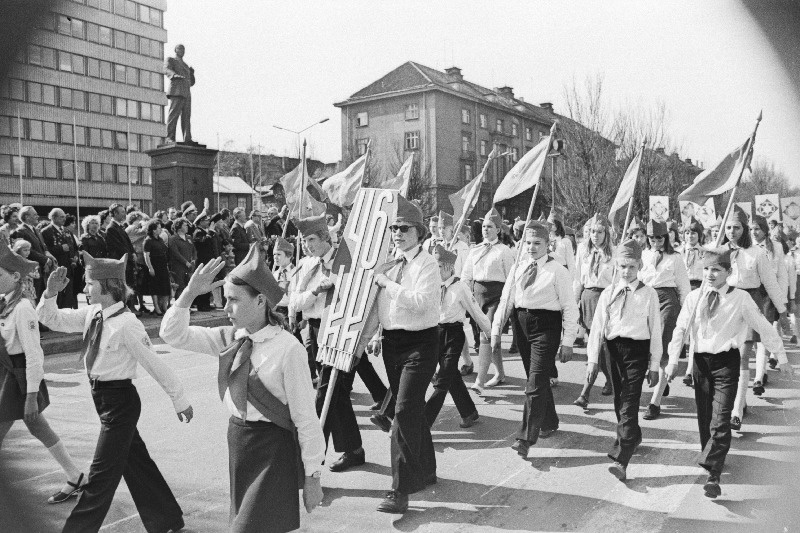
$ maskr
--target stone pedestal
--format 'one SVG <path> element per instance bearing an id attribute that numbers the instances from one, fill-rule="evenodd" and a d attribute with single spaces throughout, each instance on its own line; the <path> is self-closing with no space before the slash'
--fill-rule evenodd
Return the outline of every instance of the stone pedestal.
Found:
<path id="1" fill-rule="evenodd" d="M 215 161 L 217 150 L 209 149 L 204 145 L 193 143 L 168 143 L 146 152 L 151 158 L 153 186 L 153 211 L 164 210 L 171 206 L 179 209 L 181 204 L 186 201 L 191 201 L 201 210 L 205 198 L 209 199 L 214 210 L 219 207 L 215 205 L 215 196 L 213 192 L 213 180 Z"/>

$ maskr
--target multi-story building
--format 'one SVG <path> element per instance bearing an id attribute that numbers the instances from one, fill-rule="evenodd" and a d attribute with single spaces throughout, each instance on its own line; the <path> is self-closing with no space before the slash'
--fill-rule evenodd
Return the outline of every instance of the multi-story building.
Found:
<path id="1" fill-rule="evenodd" d="M 429 211 L 452 209 L 448 197 L 481 172 L 493 147 L 509 155 L 496 159 L 490 166 L 476 210 L 482 214 L 490 209 L 493 190 L 518 158 L 539 142 L 541 136 L 547 135 L 556 117 L 550 104 L 533 105 L 514 95 L 512 87 L 489 89 L 465 80 L 459 68 L 453 67 L 443 72 L 409 61 L 336 105 L 342 109 L 342 155 L 344 164 L 363 154 L 369 142 L 374 159 L 373 172 L 385 175 L 395 173 L 410 153 L 415 152 L 419 179 L 430 191 Z M 515 203 L 507 214 L 518 212 Z M 521 203 L 523 211 L 527 206 L 529 198 Z"/>
<path id="2" fill-rule="evenodd" d="M 96 211 L 114 202 L 133 203 L 148 212 L 152 204 L 150 157 L 144 152 L 161 144 L 166 133 L 163 61 L 167 33 L 163 26 L 166 0 L 54 0 L 47 13 L 41 13 L 34 29 L 27 34 L 27 42 L 19 46 L 7 76 L 0 80 L 0 203 L 21 202 L 41 208 L 40 213 L 56 205 L 74 213 L 78 196 L 82 214 Z"/>

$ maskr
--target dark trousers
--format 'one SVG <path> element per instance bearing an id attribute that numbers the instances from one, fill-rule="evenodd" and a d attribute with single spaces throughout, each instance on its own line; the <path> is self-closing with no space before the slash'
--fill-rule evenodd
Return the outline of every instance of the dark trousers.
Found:
<path id="1" fill-rule="evenodd" d="M 606 361 L 605 366 L 609 370 L 614 402 L 614 408 L 617 420 L 617 437 L 608 458 L 627 466 L 642 437 L 638 416 L 640 398 L 649 363 L 649 340 L 635 340 L 627 338 L 616 338 L 607 342 L 607 350 L 602 350 Z"/>
<path id="2" fill-rule="evenodd" d="M 68 284 L 62 291 L 58 293 L 56 302 L 59 309 L 68 308 L 77 308 L 78 306 L 77 297 L 74 292 L 74 270 L 67 266 Z"/>
<path id="3" fill-rule="evenodd" d="M 526 338 L 525 333 L 519 318 L 521 309 L 514 308 L 510 316 L 511 323 L 513 334 L 513 340 L 517 346 L 525 372 L 526 378 L 529 376 L 530 368 L 530 346 Z"/>
<path id="4" fill-rule="evenodd" d="M 93 400 L 101 422 L 100 434 L 86 485 L 62 531 L 81 533 L 99 531 L 109 509 L 120 480 L 124 478 L 146 531 L 162 533 L 181 521 L 182 511 L 173 494 L 150 455 L 136 428 L 141 409 L 141 402 L 135 387 L 131 385 L 125 388 L 92 390 Z"/>
<path id="5" fill-rule="evenodd" d="M 341 453 L 354 451 L 362 446 L 362 440 L 350 397 L 352 390 L 355 372 L 343 372 L 339 371 L 323 431 L 327 443 L 328 437 L 332 436 L 335 451 Z M 317 415 L 321 414 L 333 367 L 323 365 L 321 368 L 320 379 L 316 395 L 316 405 Z"/>
<path id="6" fill-rule="evenodd" d="M 206 293 L 196 297 L 193 302 L 193 303 L 199 310 L 206 309 L 210 308 L 212 293 Z"/>
<path id="7" fill-rule="evenodd" d="M 386 395 L 387 389 L 368 357 L 367 353 L 363 353 L 355 370 L 358 375 L 367 388 L 374 402 L 382 402 Z"/>
<path id="8" fill-rule="evenodd" d="M 554 400 L 550 383 L 551 372 L 560 343 L 562 326 L 562 312 L 556 311 L 519 309 L 519 318 L 524 331 L 525 338 L 530 346 L 530 358 L 528 379 L 525 391 L 526 395 L 521 426 L 516 436 L 517 440 L 526 440 L 532 444 L 536 443 L 541 429 L 548 430 L 558 429 L 559 420 L 555 410 Z"/>
<path id="9" fill-rule="evenodd" d="M 717 354 L 695 353 L 694 358 L 693 377 L 695 384 L 694 388 L 698 422 L 702 451 L 698 459 L 698 464 L 713 474 L 720 475 L 731 443 L 731 429 L 730 425 L 731 413 L 737 391 L 740 372 L 740 352 L 736 349 Z"/>
<path id="10" fill-rule="evenodd" d="M 427 479 L 436 474 L 436 463 L 431 434 L 425 415 L 425 393 L 437 366 L 437 356 L 436 352 L 438 328 L 430 328 L 422 331 L 384 330 L 383 335 L 382 352 L 391 392 L 395 399 L 394 417 L 390 433 L 391 439 L 391 455 L 393 480 L 392 489 L 405 494 L 415 493 L 425 488 Z"/>
<path id="11" fill-rule="evenodd" d="M 429 426 L 433 425 L 440 412 L 448 392 L 450 393 L 461 417 L 464 418 L 476 412 L 476 407 L 469 394 L 459 370 L 459 362 L 461 353 L 465 340 L 462 322 L 448 324 L 440 324 L 438 333 L 439 339 L 439 368 L 433 383 L 433 393 L 425 404 L 425 415 Z"/>
<path id="12" fill-rule="evenodd" d="M 167 121 L 167 138 L 176 141 L 176 131 L 179 117 L 181 121 L 181 128 L 184 142 L 192 142 L 191 129 L 191 95 L 184 96 L 169 96 L 169 102 L 170 102 Z"/>
<path id="13" fill-rule="evenodd" d="M 308 319 L 307 321 L 309 330 L 308 333 L 308 338 L 305 342 L 305 347 L 307 352 L 309 368 L 312 378 L 316 378 L 320 370 L 320 366 L 316 361 L 318 350 L 318 336 L 321 323 L 321 319 Z"/>

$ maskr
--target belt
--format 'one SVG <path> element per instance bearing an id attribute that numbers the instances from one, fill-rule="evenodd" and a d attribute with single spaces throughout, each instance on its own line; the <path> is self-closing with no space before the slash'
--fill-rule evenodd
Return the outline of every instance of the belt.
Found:
<path id="1" fill-rule="evenodd" d="M 439 323 L 439 327 L 446 328 L 450 328 L 454 327 L 463 328 L 463 322 L 455 322 L 451 323 Z"/>
<path id="2" fill-rule="evenodd" d="M 603 287 L 585 287 L 584 290 L 587 290 L 595 292 L 601 292 L 605 290 L 605 288 Z"/>
<path id="3" fill-rule="evenodd" d="M 309 318 L 308 317 L 307 322 L 314 327 L 320 327 L 321 323 L 321 319 L 319 318 Z"/>
<path id="4" fill-rule="evenodd" d="M 132 379 L 112 380 L 103 381 L 98 378 L 94 378 L 90 377 L 89 382 L 92 390 L 107 389 L 122 389 L 132 387 Z"/>

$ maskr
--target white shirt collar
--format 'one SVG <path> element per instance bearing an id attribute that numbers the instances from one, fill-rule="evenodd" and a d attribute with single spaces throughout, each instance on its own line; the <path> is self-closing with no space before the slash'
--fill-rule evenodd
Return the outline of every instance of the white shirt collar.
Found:
<path id="1" fill-rule="evenodd" d="M 109 318 L 112 315 L 124 307 L 124 302 L 117 302 L 102 310 L 102 315 L 104 320 Z"/>
<path id="2" fill-rule="evenodd" d="M 400 255 L 399 253 L 398 258 L 405 257 L 408 262 L 412 261 L 420 252 L 422 247 L 420 245 L 416 245 L 406 250 L 400 250 Z"/>
<path id="3" fill-rule="evenodd" d="M 617 291 L 614 292 L 620 291 L 625 289 L 625 287 L 629 287 L 632 292 L 635 291 L 640 281 L 636 278 L 633 282 L 627 283 L 624 279 L 620 279 L 617 285 Z"/>
<path id="4" fill-rule="evenodd" d="M 456 279 L 455 275 L 451 275 L 448 279 L 441 283 L 443 287 L 448 287 L 453 284 L 455 283 Z"/>
<path id="5" fill-rule="evenodd" d="M 487 239 L 483 242 L 490 244 L 488 245 L 494 245 L 498 243 L 499 241 L 499 237 L 491 241 Z"/>
<path id="6" fill-rule="evenodd" d="M 233 337 L 238 340 L 248 335 L 254 343 L 264 342 L 273 338 L 282 330 L 279 326 L 268 325 L 263 328 L 253 333 L 249 334 L 246 329 L 243 328 L 236 331 Z"/>

